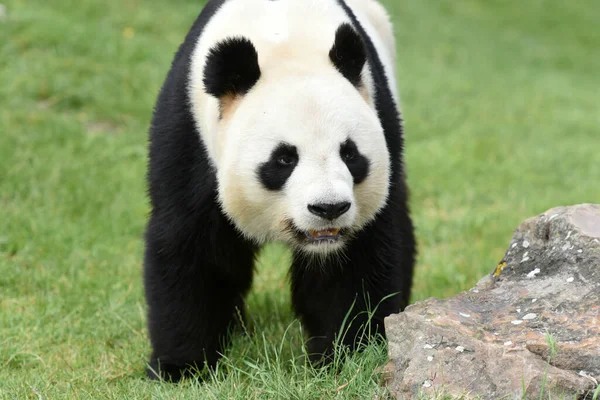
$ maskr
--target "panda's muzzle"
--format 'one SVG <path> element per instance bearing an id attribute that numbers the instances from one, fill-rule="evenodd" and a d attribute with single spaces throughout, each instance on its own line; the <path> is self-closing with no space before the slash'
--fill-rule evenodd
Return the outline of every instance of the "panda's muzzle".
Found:
<path id="1" fill-rule="evenodd" d="M 320 203 L 307 205 L 309 212 L 314 215 L 326 220 L 332 221 L 344 214 L 351 208 L 351 202 L 339 202 L 337 203 Z M 297 230 L 298 236 L 304 236 L 305 241 L 313 244 L 322 243 L 328 243 L 337 242 L 341 237 L 342 229 L 330 227 L 325 229 L 311 229 L 304 231 Z"/>

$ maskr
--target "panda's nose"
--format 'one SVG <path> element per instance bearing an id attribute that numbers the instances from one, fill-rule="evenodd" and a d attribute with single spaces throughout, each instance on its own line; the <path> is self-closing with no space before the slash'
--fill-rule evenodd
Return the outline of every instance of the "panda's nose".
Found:
<path id="1" fill-rule="evenodd" d="M 308 210 L 313 214 L 326 219 L 331 220 L 339 217 L 345 213 L 349 210 L 351 206 L 351 202 L 340 202 L 332 204 L 322 203 L 308 205 Z"/>

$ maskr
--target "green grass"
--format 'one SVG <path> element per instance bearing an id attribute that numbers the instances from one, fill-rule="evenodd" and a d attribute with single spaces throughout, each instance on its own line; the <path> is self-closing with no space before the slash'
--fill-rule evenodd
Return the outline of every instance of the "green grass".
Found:
<path id="1" fill-rule="evenodd" d="M 77 0 L 4 0 L 9 18 L 0 21 L 0 398 L 146 399 L 157 398 L 370 398 L 378 389 L 376 367 L 385 362 L 385 349 L 376 346 L 347 362 L 338 375 L 310 369 L 302 360 L 301 329 L 291 312 L 286 274 L 290 254 L 281 246 L 269 246 L 263 251 L 248 306 L 252 324 L 247 337 L 238 337 L 216 376 L 203 385 L 189 381 L 178 386 L 149 382 L 142 375 L 149 350 L 141 282 L 141 236 L 148 208 L 145 192 L 146 133 L 154 101 L 175 50 L 201 7 L 201 1 Z M 406 160 L 420 250 L 413 300 L 450 296 L 473 285 L 501 259 L 513 230 L 522 220 L 556 206 L 600 200 L 600 37 L 597 26 L 600 10 L 595 0 L 457 1 L 390 0 L 386 2 L 397 26 L 399 83 L 406 126 Z"/>

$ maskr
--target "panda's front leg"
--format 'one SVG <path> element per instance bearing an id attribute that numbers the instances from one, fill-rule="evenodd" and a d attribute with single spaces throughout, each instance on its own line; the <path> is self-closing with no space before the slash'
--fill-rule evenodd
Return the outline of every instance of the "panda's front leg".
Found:
<path id="1" fill-rule="evenodd" d="M 253 262 L 253 247 L 245 242 L 224 222 L 218 230 L 211 226 L 211 232 L 200 232 L 201 228 L 187 232 L 185 226 L 202 226 L 201 220 L 196 224 L 185 223 L 174 229 L 173 220 L 168 224 L 158 222 L 158 216 L 151 219 L 146 236 L 146 248 L 144 264 L 144 276 L 145 290 L 148 307 L 148 326 L 152 349 L 147 375 L 151 378 L 178 381 L 184 376 L 207 367 L 214 367 L 228 342 L 230 328 L 238 322 L 243 310 L 244 297 L 251 285 Z M 177 237 L 170 236 L 170 232 L 177 232 Z"/>
<path id="2" fill-rule="evenodd" d="M 350 309 L 356 297 L 353 280 L 350 274 L 345 274 L 339 270 L 340 266 L 327 265 L 328 270 L 323 270 L 317 265 L 312 265 L 311 260 L 304 259 L 303 255 L 295 255 L 292 270 L 292 303 L 297 315 L 301 320 L 307 333 L 307 350 L 311 361 L 316 364 L 332 362 L 333 350 L 333 344 L 338 336 L 347 312 L 349 321 L 356 317 L 357 305 Z M 351 336 L 356 333 L 356 329 L 352 329 L 353 332 L 346 332 L 343 342 L 348 343 Z M 350 327 L 354 328 L 358 325 L 353 323 Z"/>
<path id="3" fill-rule="evenodd" d="M 411 222 L 407 215 L 396 214 L 392 219 L 393 223 L 385 219 L 385 214 L 346 246 L 343 257 L 337 258 L 333 254 L 324 261 L 317 257 L 311 258 L 299 252 L 295 254 L 292 269 L 292 301 L 296 312 L 302 321 L 309 336 L 307 347 L 312 361 L 328 363 L 332 360 L 334 342 L 346 346 L 352 350 L 356 350 L 360 344 L 376 337 L 385 339 L 384 318 L 390 314 L 399 312 L 408 304 L 412 282 L 414 255 L 414 240 Z"/>

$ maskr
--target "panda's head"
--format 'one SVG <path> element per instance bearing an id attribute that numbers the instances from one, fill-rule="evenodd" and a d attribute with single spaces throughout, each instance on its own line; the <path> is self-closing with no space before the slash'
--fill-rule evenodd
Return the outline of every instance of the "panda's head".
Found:
<path id="1" fill-rule="evenodd" d="M 349 24 L 344 24 L 335 32 L 335 38 L 324 55 L 304 54 L 311 60 L 308 66 L 296 57 L 286 58 L 285 52 L 263 57 L 265 65 L 259 65 L 260 58 L 252 42 L 241 37 L 227 39 L 212 47 L 205 64 L 203 81 L 206 93 L 218 100 L 218 120 L 215 124 L 215 133 L 212 157 L 216 164 L 219 200 L 225 213 L 242 233 L 259 243 L 274 240 L 283 241 L 304 252 L 326 254 L 343 249 L 344 244 L 375 217 L 385 204 L 388 194 L 390 162 L 383 131 L 370 95 L 365 85 L 366 55 L 362 39 Z"/>

